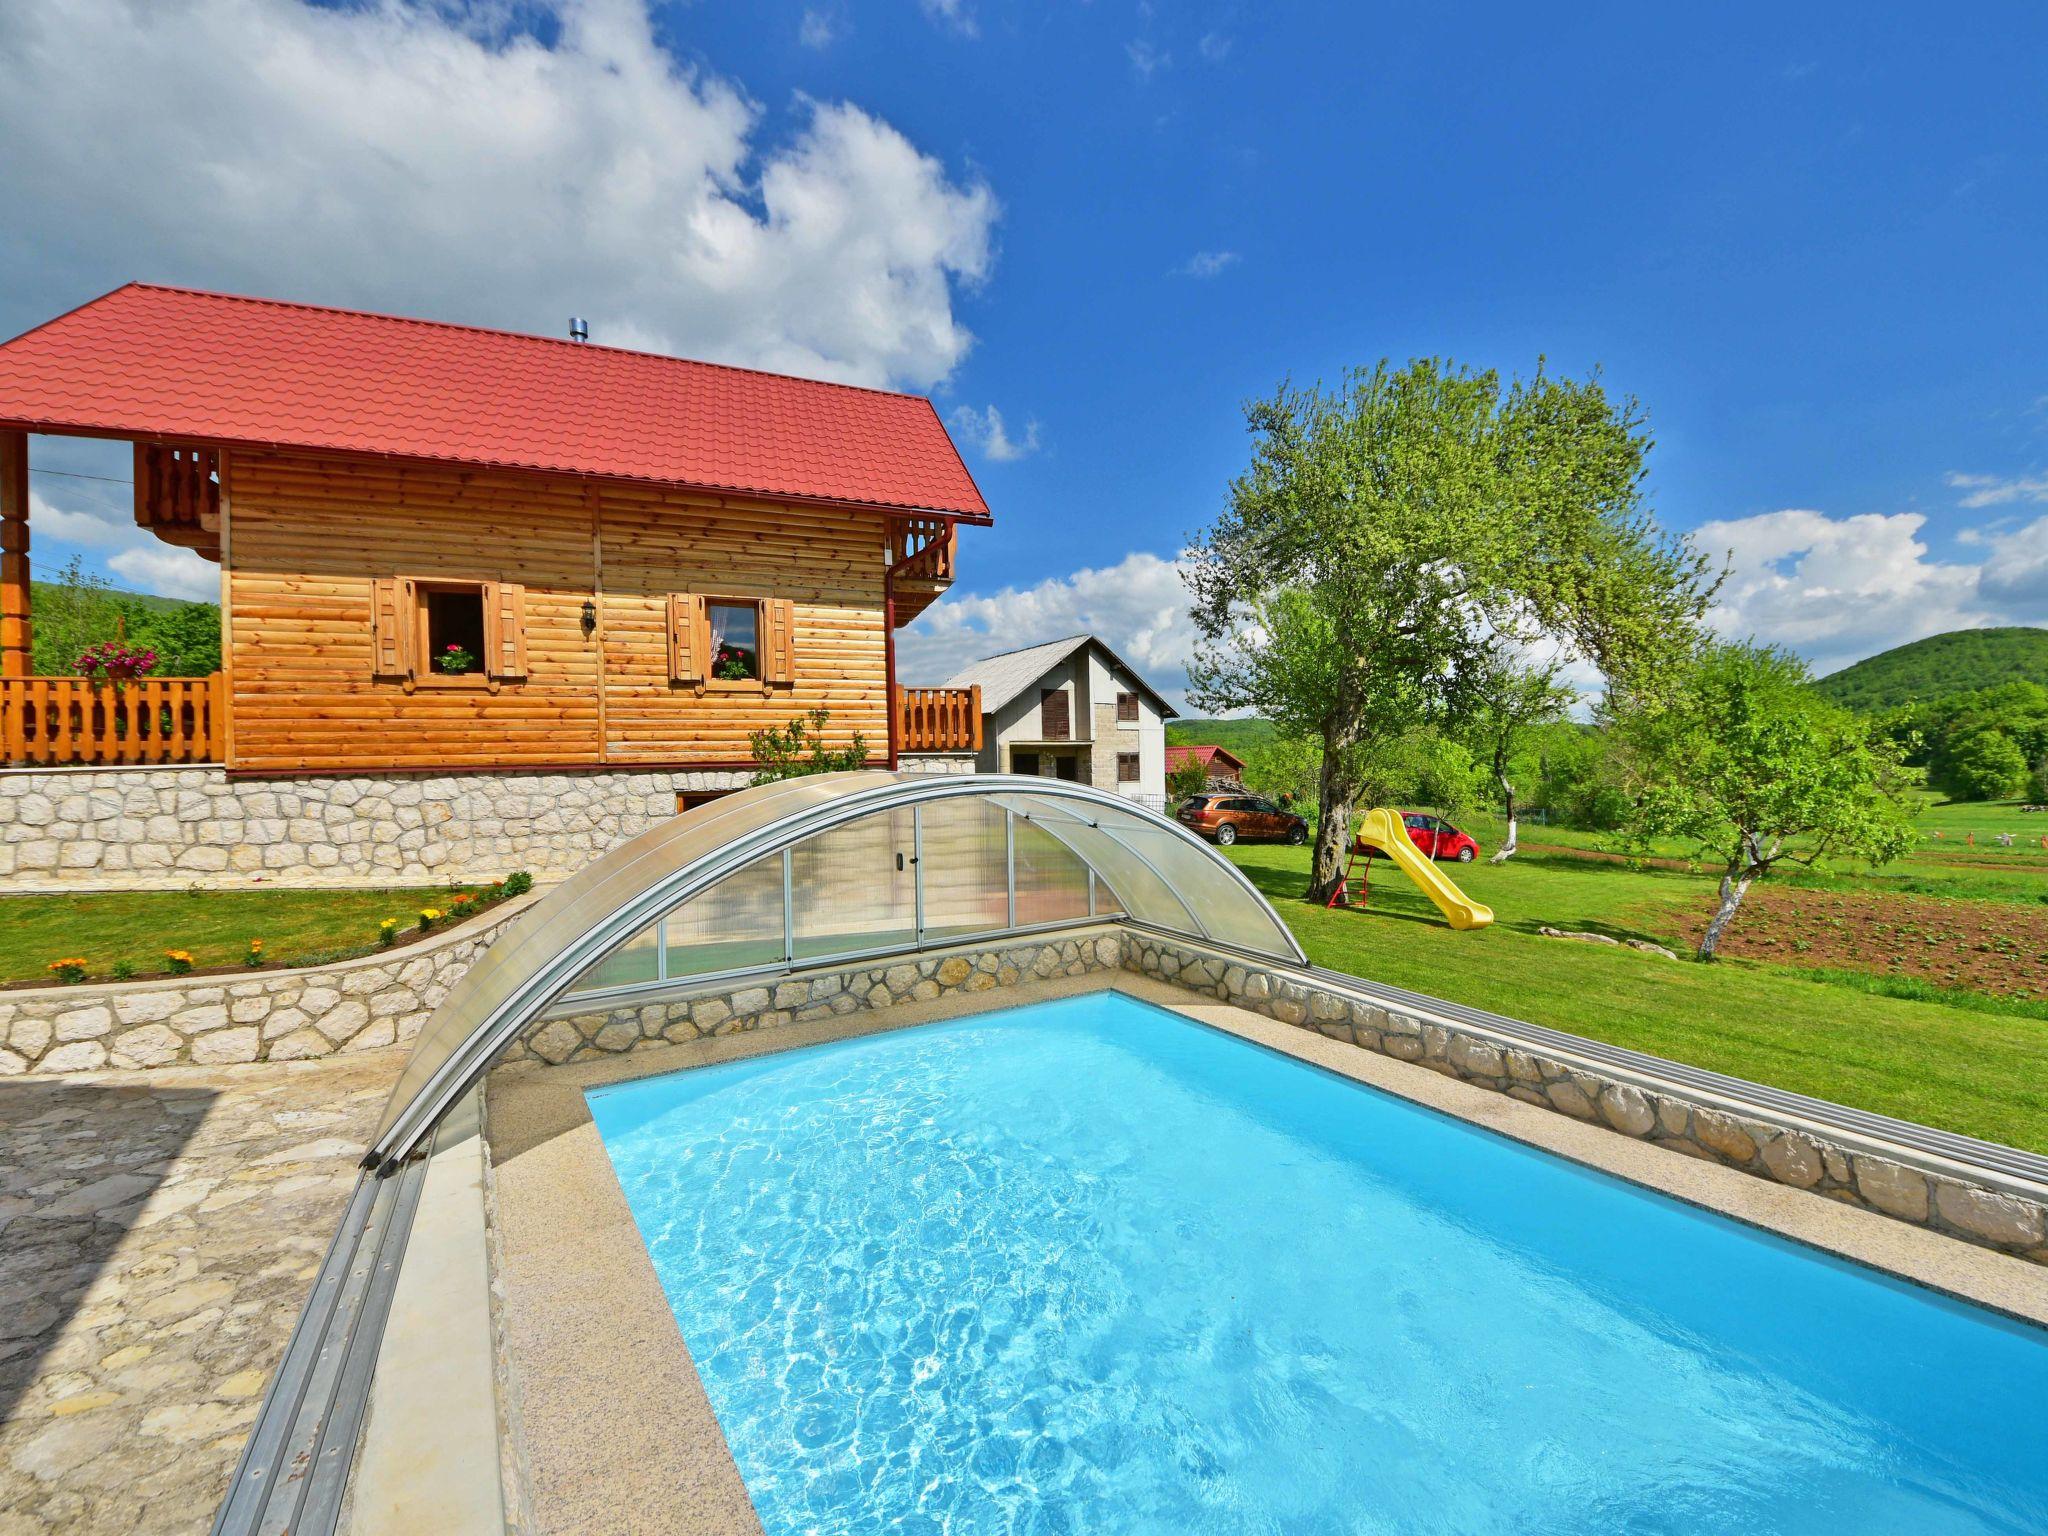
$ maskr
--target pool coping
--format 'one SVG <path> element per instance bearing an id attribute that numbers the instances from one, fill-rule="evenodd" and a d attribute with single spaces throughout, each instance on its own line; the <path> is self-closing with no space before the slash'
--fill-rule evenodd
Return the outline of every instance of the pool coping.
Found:
<path id="1" fill-rule="evenodd" d="M 1645 1142 L 1136 973 L 1123 972 L 1032 983 L 826 1020 L 722 1036 L 555 1067 L 515 1063 L 491 1075 L 486 1120 L 505 1372 L 517 1399 L 521 1443 L 512 1458 L 524 1470 L 534 1532 L 662 1529 L 691 1533 L 755 1533 L 761 1529 L 584 1100 L 584 1089 L 1097 991 L 1114 990 L 1544 1152 L 2006 1316 L 2048 1328 L 2048 1270 L 2022 1259 Z"/>

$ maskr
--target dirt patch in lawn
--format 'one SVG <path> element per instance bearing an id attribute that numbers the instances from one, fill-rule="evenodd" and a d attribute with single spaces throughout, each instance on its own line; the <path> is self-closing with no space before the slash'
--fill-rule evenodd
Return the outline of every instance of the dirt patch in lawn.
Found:
<path id="1" fill-rule="evenodd" d="M 2048 997 L 2048 912 L 2009 902 L 1952 900 L 1883 894 L 1840 894 L 1793 889 L 1751 892 L 1721 945 L 1723 954 L 1806 968 L 1831 968 L 1910 977 L 1938 985 L 2014 997 Z M 1687 918 L 1687 939 L 1696 947 L 1709 914 L 1703 910 Z"/>

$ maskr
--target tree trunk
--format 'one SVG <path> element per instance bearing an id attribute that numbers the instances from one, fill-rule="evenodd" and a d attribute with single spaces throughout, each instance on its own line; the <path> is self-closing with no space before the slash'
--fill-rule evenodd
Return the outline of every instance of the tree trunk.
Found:
<path id="1" fill-rule="evenodd" d="M 1697 959 L 1712 960 L 1724 932 L 1735 916 L 1741 902 L 1754 877 L 1752 867 L 1746 866 L 1738 873 L 1733 866 L 1720 882 L 1718 906 L 1705 931 L 1697 952 Z"/>
<path id="2" fill-rule="evenodd" d="M 1503 792 L 1506 827 L 1504 842 L 1488 862 L 1498 865 L 1513 857 L 1517 850 L 1517 801 L 1512 783 L 1504 776 L 1499 776 L 1499 782 Z"/>
<path id="3" fill-rule="evenodd" d="M 1355 807 L 1356 789 L 1342 768 L 1343 757 L 1351 742 L 1340 732 L 1326 729 L 1323 758 L 1318 776 L 1318 820 L 1310 885 L 1305 895 L 1308 900 L 1326 902 L 1343 876 L 1351 816 Z"/>

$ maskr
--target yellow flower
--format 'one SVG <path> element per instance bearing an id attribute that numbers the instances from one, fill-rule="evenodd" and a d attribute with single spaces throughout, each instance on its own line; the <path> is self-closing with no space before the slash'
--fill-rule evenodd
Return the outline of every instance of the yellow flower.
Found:
<path id="1" fill-rule="evenodd" d="M 419 915 L 430 921 L 437 920 L 444 914 L 437 908 L 422 908 Z"/>
<path id="2" fill-rule="evenodd" d="M 252 953 L 261 951 L 264 947 L 264 941 L 260 939 L 253 939 L 249 941 L 249 948 Z"/>
<path id="3" fill-rule="evenodd" d="M 387 929 L 394 928 L 399 925 L 399 920 L 394 917 L 388 917 L 380 922 L 380 927 Z"/>
<path id="4" fill-rule="evenodd" d="M 175 961 L 190 961 L 192 957 L 187 951 L 180 949 L 165 951 L 166 958 Z"/>

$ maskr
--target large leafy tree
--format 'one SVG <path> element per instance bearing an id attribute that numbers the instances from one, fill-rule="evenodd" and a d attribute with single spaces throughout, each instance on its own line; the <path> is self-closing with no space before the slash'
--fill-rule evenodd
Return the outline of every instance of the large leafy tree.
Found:
<path id="1" fill-rule="evenodd" d="M 1636 828 L 1641 834 L 1683 836 L 1714 854 L 1722 867 L 1716 905 L 1698 949 L 1699 958 L 1711 960 L 1751 885 L 1785 861 L 1806 866 L 1835 853 L 1882 863 L 1903 853 L 1913 841 L 1901 751 L 1877 722 L 1853 715 L 1813 693 L 1804 664 L 1781 650 L 1739 643 L 1708 645 L 1672 686 L 1622 702 L 1613 719 L 1637 793 Z"/>
<path id="2" fill-rule="evenodd" d="M 1614 673 L 1648 674 L 1696 625 L 1711 590 L 1705 562 L 1686 541 L 1661 534 L 1642 506 L 1641 484 L 1649 438 L 1634 402 L 1610 400 L 1598 382 L 1536 377 L 1511 383 L 1429 359 L 1356 371 L 1338 390 L 1286 388 L 1245 408 L 1253 443 L 1251 465 L 1232 482 L 1228 507 L 1195 543 L 1188 575 L 1201 642 L 1190 675 L 1196 701 L 1220 709 L 1253 708 L 1287 734 L 1312 736 L 1322 744 L 1311 896 L 1325 896 L 1339 877 L 1352 814 L 1392 744 L 1416 729 L 1459 720 L 1472 706 L 1482 659 L 1493 645 L 1550 641 Z"/>

